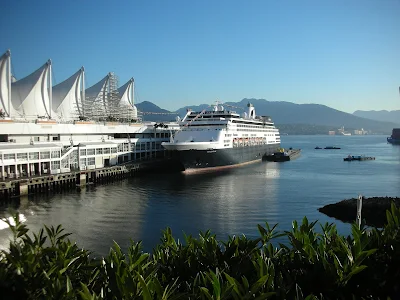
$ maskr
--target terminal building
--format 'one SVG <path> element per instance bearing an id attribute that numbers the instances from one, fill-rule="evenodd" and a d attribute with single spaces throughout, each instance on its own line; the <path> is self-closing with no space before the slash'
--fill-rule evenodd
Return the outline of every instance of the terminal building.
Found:
<path id="1" fill-rule="evenodd" d="M 166 156 L 161 143 L 170 139 L 170 135 L 180 127 L 175 123 L 157 124 L 153 122 L 141 123 L 134 103 L 134 82 L 133 78 L 120 87 L 115 73 L 109 73 L 101 80 L 89 88 L 85 88 L 85 71 L 83 67 L 70 77 L 60 83 L 52 86 L 52 65 L 50 60 L 31 74 L 18 80 L 11 73 L 11 52 L 8 51 L 0 57 L 0 177 L 3 181 L 8 179 L 41 175 L 65 173 L 71 171 L 101 168 L 138 160 L 146 160 Z"/>

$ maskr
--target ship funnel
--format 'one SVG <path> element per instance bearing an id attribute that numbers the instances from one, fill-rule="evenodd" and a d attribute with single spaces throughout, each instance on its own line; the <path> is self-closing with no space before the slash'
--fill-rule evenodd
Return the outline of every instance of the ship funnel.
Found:
<path id="1" fill-rule="evenodd" d="M 250 119 L 255 119 L 256 115 L 255 114 L 255 110 L 254 106 L 250 103 L 248 103 L 248 115 Z"/>

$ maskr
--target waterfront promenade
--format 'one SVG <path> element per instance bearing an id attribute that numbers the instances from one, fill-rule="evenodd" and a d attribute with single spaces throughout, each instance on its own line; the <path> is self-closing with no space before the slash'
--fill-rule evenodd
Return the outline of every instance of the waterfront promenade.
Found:
<path id="1" fill-rule="evenodd" d="M 0 182 L 0 200 L 4 200 L 25 195 L 43 193 L 49 191 L 54 191 L 81 188 L 91 184 L 99 184 L 129 177 L 134 175 L 139 172 L 152 171 L 156 171 L 174 168 L 173 163 L 169 158 L 155 158 L 153 159 L 127 162 L 122 164 L 108 167 L 96 168 L 84 170 L 72 170 L 71 172 L 59 174 L 53 174 L 37 175 L 29 177 L 24 176 L 17 178 L 12 178 L 4 180 Z"/>

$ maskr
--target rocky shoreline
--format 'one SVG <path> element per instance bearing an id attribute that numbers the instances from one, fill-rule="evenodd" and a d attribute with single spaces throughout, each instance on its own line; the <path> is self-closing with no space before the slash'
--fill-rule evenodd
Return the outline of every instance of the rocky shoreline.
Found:
<path id="1" fill-rule="evenodd" d="M 364 197 L 362 207 L 362 218 L 368 226 L 381 227 L 386 223 L 386 211 L 389 210 L 392 202 L 398 207 L 400 207 L 400 197 L 372 197 L 368 198 Z M 351 199 L 343 200 L 339 202 L 332 204 L 325 205 L 325 206 L 318 209 L 318 211 L 330 217 L 332 217 L 344 222 L 351 223 L 356 220 L 357 208 L 357 201 L 356 197 Z"/>

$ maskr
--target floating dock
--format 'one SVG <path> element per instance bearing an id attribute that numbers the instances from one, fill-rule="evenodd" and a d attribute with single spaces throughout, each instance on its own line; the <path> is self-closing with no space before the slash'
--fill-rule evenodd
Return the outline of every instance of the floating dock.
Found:
<path id="1" fill-rule="evenodd" d="M 294 159 L 298 157 L 300 155 L 301 151 L 301 149 L 290 149 L 286 151 L 283 149 L 281 149 L 281 151 L 273 153 L 273 154 L 265 156 L 265 157 L 262 159 L 266 161 L 279 162 L 289 161 Z"/>

